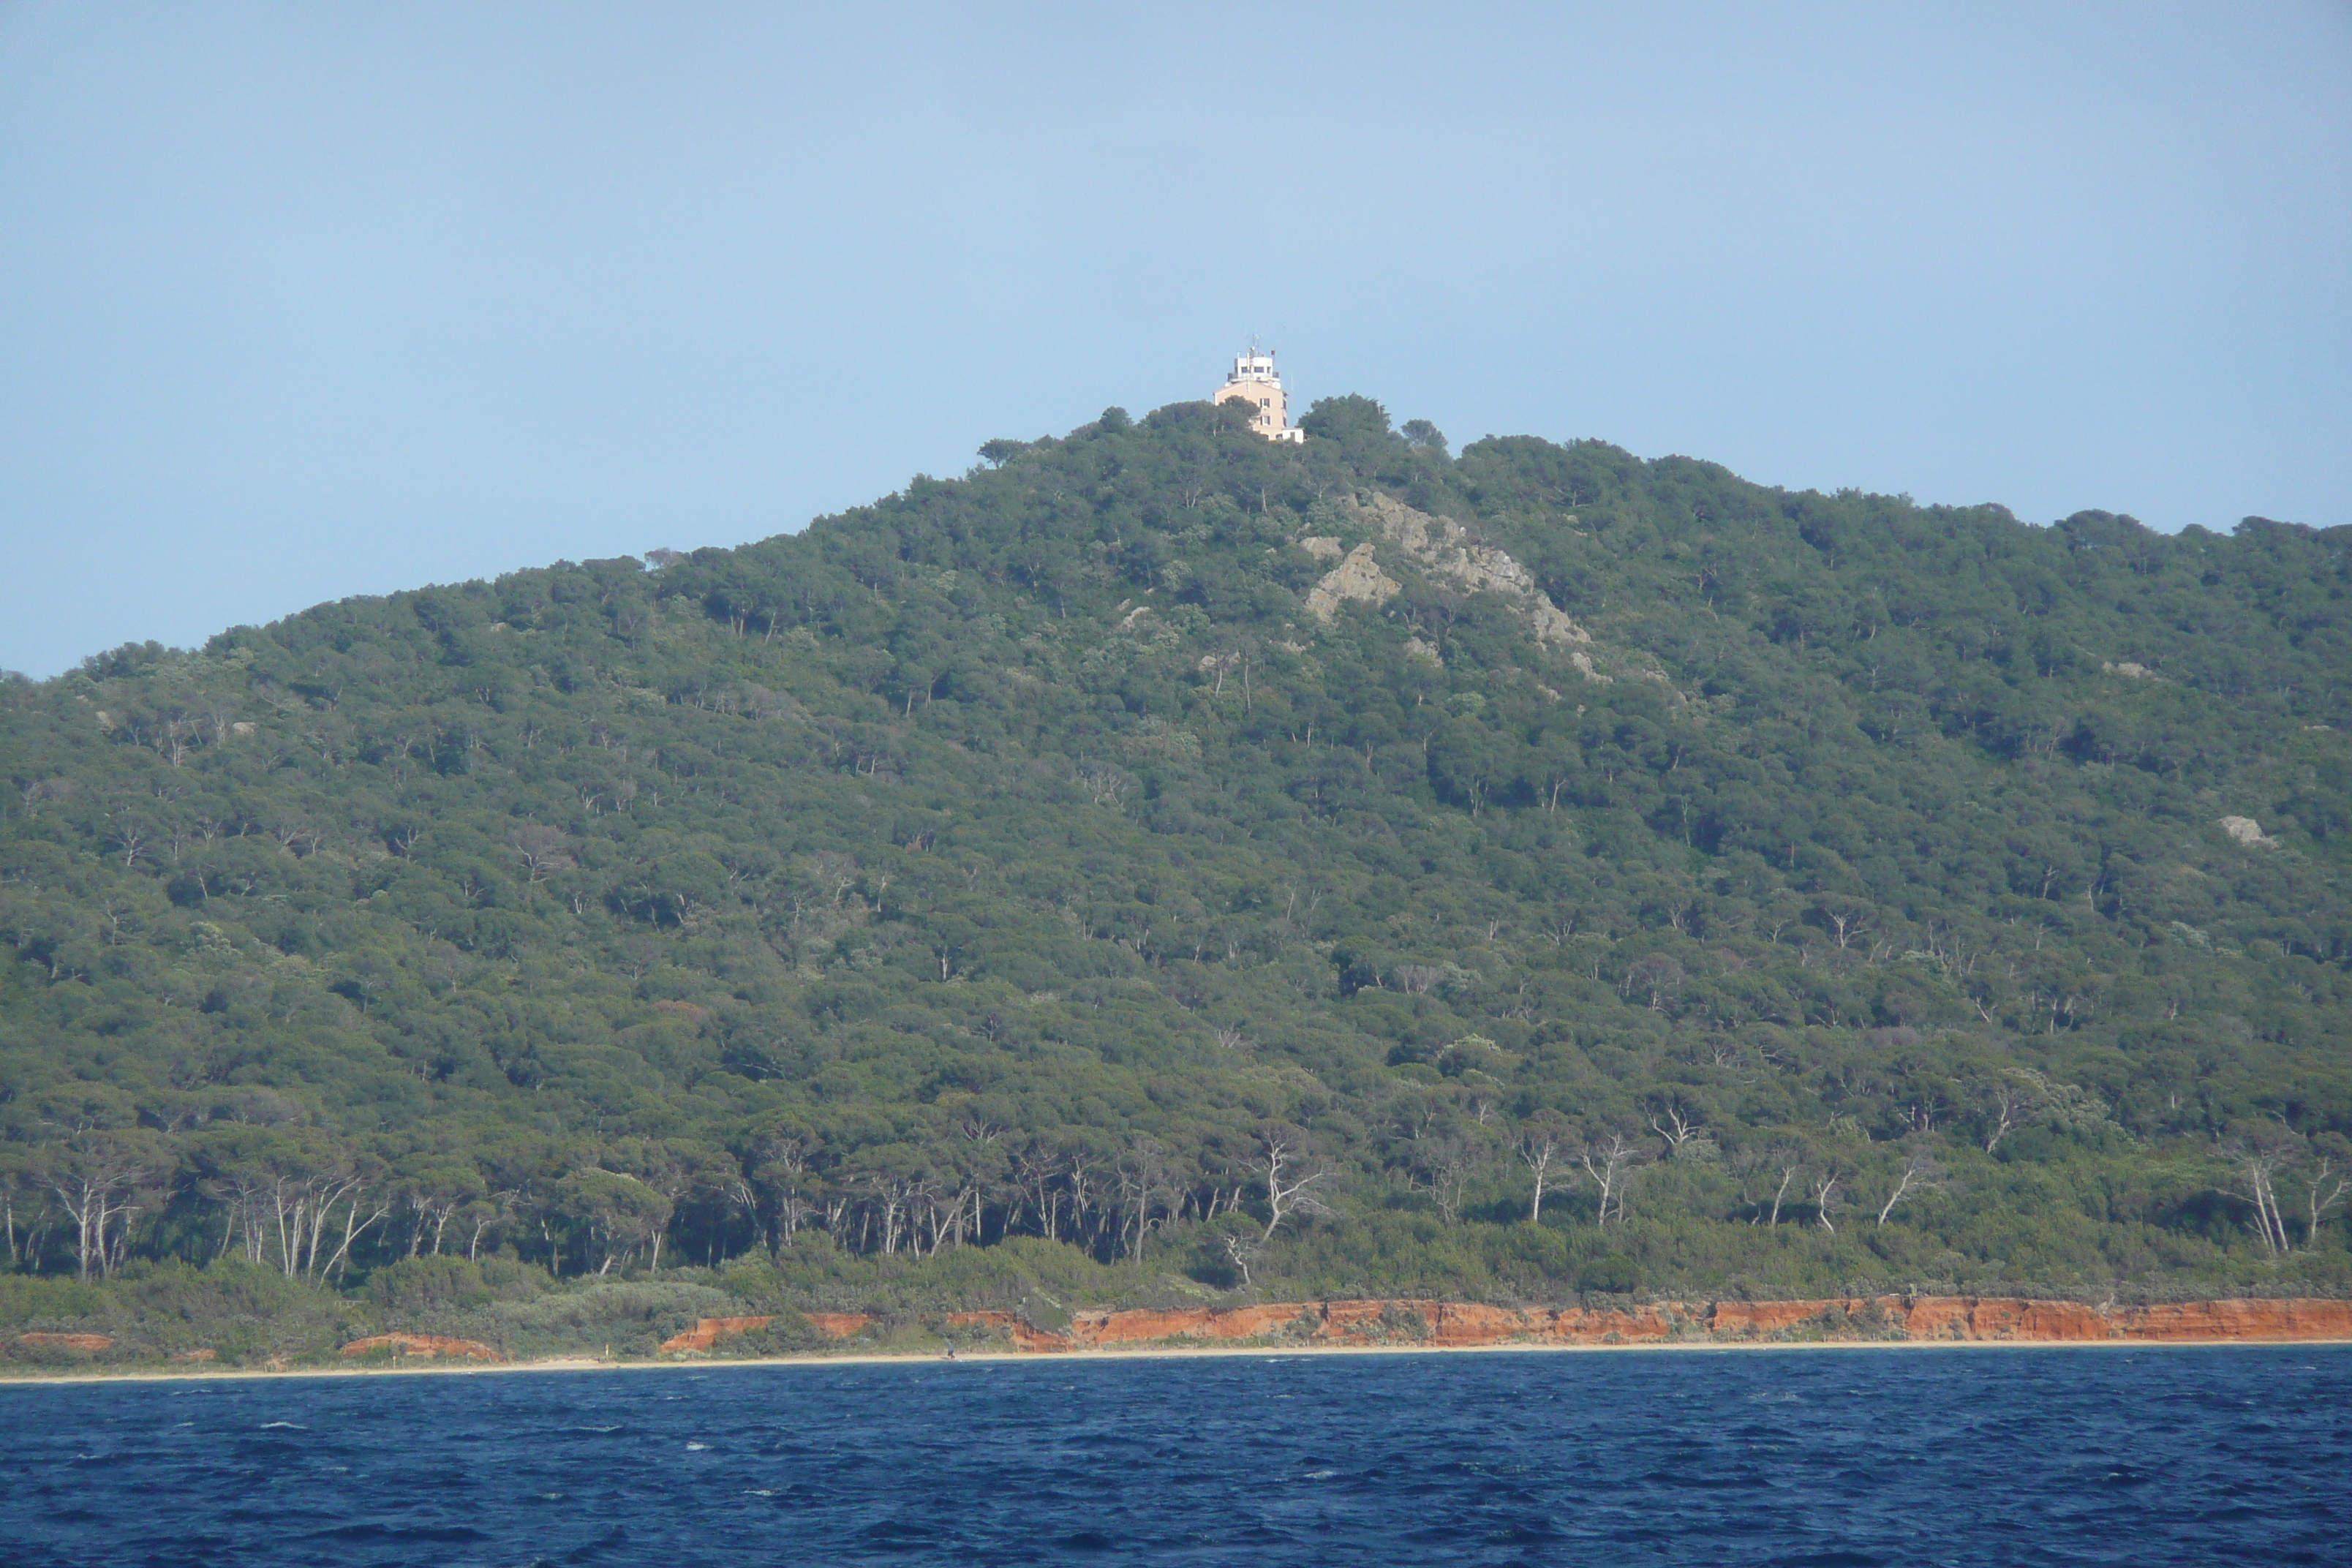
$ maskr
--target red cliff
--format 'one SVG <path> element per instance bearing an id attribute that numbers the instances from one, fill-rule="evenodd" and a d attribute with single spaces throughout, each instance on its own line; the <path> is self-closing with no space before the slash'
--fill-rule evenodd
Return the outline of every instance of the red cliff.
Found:
<path id="1" fill-rule="evenodd" d="M 2064 1301 L 2012 1298 L 1886 1297 L 1782 1301 L 1669 1302 L 1616 1308 L 1513 1308 L 1423 1299 L 1355 1299 L 1245 1306 L 1079 1310 L 1062 1332 L 1039 1329 L 1003 1310 L 958 1311 L 936 1320 L 943 1328 L 999 1335 L 1017 1352 L 1054 1353 L 1128 1347 L 1252 1342 L 1327 1347 L 1581 1346 L 1817 1341 L 1933 1341 L 1970 1342 L 2247 1342 L 2352 1340 L 2352 1301 L 2317 1300 L 2222 1300 L 2143 1307 L 2097 1307 Z M 706 1319 L 661 1345 L 664 1352 L 712 1351 L 729 1335 L 765 1327 L 770 1317 Z M 876 1321 L 864 1313 L 810 1313 L 810 1322 L 834 1338 L 846 1338 Z"/>
<path id="2" fill-rule="evenodd" d="M 709 1352 L 724 1337 L 770 1327 L 776 1320 L 771 1315 L 698 1319 L 696 1327 L 674 1336 L 658 1346 L 661 1352 Z M 876 1321 L 870 1315 L 860 1313 L 812 1312 L 803 1315 L 812 1326 L 831 1338 L 848 1338 Z M 952 1322 L 959 1316 L 985 1316 L 989 1314 L 950 1315 Z"/>
<path id="3" fill-rule="evenodd" d="M 691 1351 L 705 1352 L 711 1350 L 722 1336 L 763 1329 L 772 1323 L 773 1316 L 742 1316 L 698 1319 L 696 1328 L 682 1332 L 661 1343 L 659 1350 L 665 1353 Z"/>
<path id="4" fill-rule="evenodd" d="M 437 1335 L 393 1332 L 370 1336 L 354 1341 L 343 1346 L 341 1353 L 349 1358 L 381 1350 L 391 1350 L 396 1353 L 415 1356 L 453 1356 L 489 1361 L 500 1361 L 507 1359 L 492 1347 L 480 1342 Z"/>
<path id="5" fill-rule="evenodd" d="M 2352 1339 L 2352 1301 L 2290 1299 L 2221 1300 L 2128 1309 L 2129 1328 L 2126 1337 L 2144 1340 L 2216 1341 L 2299 1341 Z"/>

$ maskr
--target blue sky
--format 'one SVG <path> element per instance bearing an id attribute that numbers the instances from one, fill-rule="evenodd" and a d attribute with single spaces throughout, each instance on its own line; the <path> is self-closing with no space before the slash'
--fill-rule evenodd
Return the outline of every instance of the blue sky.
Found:
<path id="1" fill-rule="evenodd" d="M 1297 395 L 1364 392 L 1455 438 L 1522 432 L 1715 458 L 1759 481 L 2000 503 L 2038 522 L 2090 506 L 2225 530 L 2249 512 L 2328 526 L 2352 519 L 2352 6 L 2337 4 L 1885 6 L 1223 6 L 0 5 L 0 666 L 45 676 L 126 638 L 183 643 L 328 599 L 577 558 L 758 539 L 971 461 L 977 444 L 1207 394 L 1253 331 L 1276 348 Z"/>

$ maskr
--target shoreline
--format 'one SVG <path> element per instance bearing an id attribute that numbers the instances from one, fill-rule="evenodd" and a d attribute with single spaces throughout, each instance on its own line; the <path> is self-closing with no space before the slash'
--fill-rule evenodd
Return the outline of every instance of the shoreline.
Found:
<path id="1" fill-rule="evenodd" d="M 0 1366 L 0 1384 L 627 1371 L 727 1366 L 815 1366 L 1202 1357 L 1580 1351 L 1717 1351 L 2305 1345 L 2352 1344 L 2352 1300 L 2321 1298 L 2230 1299 L 2116 1308 L 2026 1297 L 1877 1296 L 1812 1300 L 1669 1301 L 1616 1307 L 1511 1307 L 1427 1298 L 1347 1298 L 1170 1309 L 1078 1309 L 1052 1329 L 1002 1309 L 950 1310 L 890 1321 L 866 1312 L 810 1311 L 787 1320 L 819 1340 L 780 1354 L 760 1355 L 741 1337 L 778 1324 L 775 1315 L 702 1318 L 646 1355 L 559 1354 L 517 1361 L 481 1341 L 394 1330 L 338 1346 L 340 1364 L 222 1366 L 210 1360 Z M 101 1353 L 118 1342 L 108 1335 L 34 1331 L 19 1334 L 17 1342 Z"/>
<path id="2" fill-rule="evenodd" d="M 0 1373 L 0 1387 L 98 1384 L 602 1373 L 651 1373 L 788 1367 L 994 1364 L 1045 1365 L 1167 1359 L 1254 1358 L 1269 1361 L 1312 1357 L 1513 1354 L 1873 1352 L 2085 1351 L 2332 1348 L 2352 1346 L 2349 1336 L 2315 1339 L 2009 1340 L 1896 1339 L 1743 1340 L 1607 1343 L 1512 1342 L 1484 1344 L 1370 1343 L 1244 1344 L 1186 1343 L 1039 1352 L 996 1349 L 943 1353 L 915 1352 L 621 1361 L 575 1357 L 492 1363 L 415 1360 L 425 1364 L 284 1368 L 151 1369 L 43 1373 Z"/>

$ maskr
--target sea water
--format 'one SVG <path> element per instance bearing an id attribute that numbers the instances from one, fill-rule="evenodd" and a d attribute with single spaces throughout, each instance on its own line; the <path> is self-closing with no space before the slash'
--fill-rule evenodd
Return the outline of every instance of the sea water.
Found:
<path id="1" fill-rule="evenodd" d="M 0 1560 L 11 1564 L 1019 1563 L 1097 1561 L 1160 1563 L 2352 1563 L 2352 1347 L 1777 1351 L 1083 1359 L 0 1386 Z"/>

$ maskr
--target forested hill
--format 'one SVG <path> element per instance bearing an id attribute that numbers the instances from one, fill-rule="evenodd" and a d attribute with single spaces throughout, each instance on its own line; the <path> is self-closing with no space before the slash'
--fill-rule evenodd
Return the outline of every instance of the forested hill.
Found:
<path id="1" fill-rule="evenodd" d="M 1795 1291 L 1868 1285 L 2343 1289 L 2352 1279 L 2333 1182 L 2352 1121 L 2347 584 L 2352 532 L 2262 521 L 2166 538 L 2105 512 L 2032 528 L 2001 510 L 1760 488 L 1708 463 L 1513 437 L 1462 450 L 1353 396 L 1316 405 L 1303 447 L 1267 445 L 1201 403 L 982 449 L 991 464 L 749 547 L 580 563 L 320 608 L 186 652 L 127 646 L 59 679 L 0 686 L 0 1116 L 11 1264 L 56 1274 L 226 1258 L 341 1282 L 415 1252 L 502 1258 L 564 1278 L 771 1258 L 792 1279 L 908 1279 L 1012 1237 L 1067 1243 L 1137 1290 Z"/>

